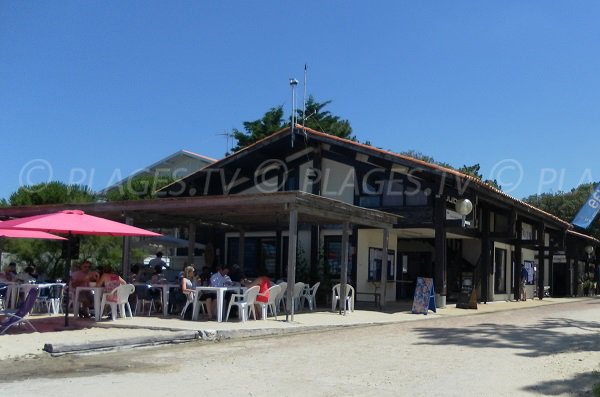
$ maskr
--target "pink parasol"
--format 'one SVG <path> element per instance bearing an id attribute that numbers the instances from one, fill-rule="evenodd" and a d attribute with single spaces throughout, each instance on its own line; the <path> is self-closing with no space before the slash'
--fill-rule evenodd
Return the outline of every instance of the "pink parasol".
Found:
<path id="1" fill-rule="evenodd" d="M 66 240 L 66 238 L 58 236 L 53 235 L 45 232 L 40 231 L 26 230 L 8 229 L 4 229 L 0 228 L 0 238 L 13 238 L 36 239 L 45 239 L 62 240 Z M 2 225 L 0 222 L 0 226 Z"/>
<path id="2" fill-rule="evenodd" d="M 86 214 L 80 210 L 67 210 L 59 212 L 33 216 L 11 220 L 0 223 L 0 228 L 11 228 L 23 230 L 31 230 L 56 233 L 92 235 L 121 236 L 160 236 L 160 234 L 118 222 Z"/>
<path id="3" fill-rule="evenodd" d="M 58 212 L 21 218 L 3 222 L 1 224 L 3 228 L 11 228 L 21 230 L 31 230 L 45 232 L 60 233 L 64 233 L 69 235 L 67 247 L 67 263 L 70 263 L 71 253 L 72 235 L 76 234 L 85 235 L 118 236 L 161 236 L 160 234 L 125 224 L 94 216 L 86 214 L 80 210 L 66 210 Z M 65 266 L 65 279 L 68 283 L 69 277 L 69 266 Z M 68 310 L 65 310 L 65 326 L 68 326 Z M 69 294 L 65 294 L 67 308 L 69 301 Z"/>

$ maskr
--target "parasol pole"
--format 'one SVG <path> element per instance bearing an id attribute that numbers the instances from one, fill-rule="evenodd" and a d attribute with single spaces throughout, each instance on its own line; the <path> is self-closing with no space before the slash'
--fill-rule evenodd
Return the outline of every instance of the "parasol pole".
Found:
<path id="1" fill-rule="evenodd" d="M 66 263 L 64 275 L 64 281 L 66 284 L 67 293 L 65 299 L 65 327 L 69 327 L 69 320 L 68 316 L 69 314 L 69 310 L 70 280 L 71 256 L 72 233 L 69 231 L 68 235 L 66 257 Z M 74 306 L 73 311 L 75 315 L 76 309 Z"/>

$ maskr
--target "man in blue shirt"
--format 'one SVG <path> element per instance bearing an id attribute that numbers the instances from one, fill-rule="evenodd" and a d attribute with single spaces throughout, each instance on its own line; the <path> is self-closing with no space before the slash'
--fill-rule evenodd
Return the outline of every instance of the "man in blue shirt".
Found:
<path id="1" fill-rule="evenodd" d="M 525 286 L 528 280 L 528 272 L 525 266 L 523 265 L 521 266 L 520 285 L 520 296 L 521 300 L 526 301 L 527 297 L 526 296 L 526 291 Z"/>

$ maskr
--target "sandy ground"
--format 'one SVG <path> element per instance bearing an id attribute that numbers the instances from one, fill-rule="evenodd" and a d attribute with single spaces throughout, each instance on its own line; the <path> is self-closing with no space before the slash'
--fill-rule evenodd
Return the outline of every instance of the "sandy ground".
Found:
<path id="1" fill-rule="evenodd" d="M 97 324 L 92 319 L 83 320 L 70 318 L 69 327 L 64 327 L 64 316 L 30 315 L 29 319 L 39 332 L 33 332 L 28 326 L 14 327 L 5 335 L 0 335 L 0 362 L 19 358 L 46 355 L 43 349 L 45 344 L 83 344 L 107 340 L 125 340 L 129 338 L 162 335 L 169 335 L 170 331 L 181 330 L 247 332 L 247 336 L 266 330 L 288 332 L 299 331 L 304 328 L 314 329 L 321 327 L 341 327 L 365 324 L 380 324 L 429 320 L 446 317 L 469 316 L 479 314 L 572 302 L 577 299 L 551 298 L 542 301 L 536 300 L 529 300 L 525 302 L 499 302 L 478 305 L 479 310 L 464 310 L 449 306 L 444 309 L 438 309 L 437 313 L 430 312 L 427 316 L 410 314 L 410 301 L 390 306 L 388 311 L 382 312 L 371 310 L 358 310 L 345 316 L 326 310 L 311 312 L 304 311 L 295 315 L 294 322 L 284 322 L 285 317 L 280 315 L 277 322 L 272 318 L 266 321 L 249 321 L 245 323 L 234 321 L 219 323 L 215 321 L 182 321 L 177 316 L 170 318 L 139 316 L 132 319 L 120 319 L 114 322 L 104 321 Z"/>
<path id="2" fill-rule="evenodd" d="M 173 346 L 90 355 L 71 355 L 55 358 L 42 356 L 3 361 L 0 370 L 0 389 L 7 395 L 16 396 L 42 393 L 47 396 L 83 393 L 90 396 L 129 392 L 152 396 L 186 393 L 228 396 L 400 396 L 587 396 L 593 384 L 600 381 L 600 300 L 589 299 L 558 305 L 522 305 L 523 310 L 499 311 L 500 305 L 489 305 L 473 315 L 445 314 L 418 317 L 417 321 L 399 321 L 392 324 L 339 328 L 333 330 L 263 338 L 239 339 L 214 343 L 196 342 Z"/>

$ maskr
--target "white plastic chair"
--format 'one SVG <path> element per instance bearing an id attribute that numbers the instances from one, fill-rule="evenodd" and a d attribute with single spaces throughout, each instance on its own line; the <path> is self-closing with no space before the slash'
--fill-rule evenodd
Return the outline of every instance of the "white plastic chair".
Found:
<path id="1" fill-rule="evenodd" d="M 40 292 L 37 298 L 36 303 L 37 308 L 40 312 L 44 306 L 48 314 L 59 314 L 61 310 L 61 306 L 63 293 L 63 286 L 60 284 L 51 284 L 53 285 L 45 286 L 40 288 Z"/>
<path id="2" fill-rule="evenodd" d="M 121 317 L 127 318 L 125 309 L 126 307 L 129 311 L 131 319 L 133 315 L 129 302 L 129 295 L 135 292 L 135 286 L 131 284 L 124 284 L 112 290 L 111 292 L 103 294 L 101 304 L 101 314 L 104 310 L 106 304 L 110 305 L 111 311 L 111 315 L 113 322 L 117 317 L 117 308 L 120 308 Z"/>
<path id="3" fill-rule="evenodd" d="M 309 306 L 309 310 L 312 311 L 316 308 L 316 293 L 320 285 L 320 282 L 316 282 L 311 288 L 307 284 L 301 296 L 300 306 L 303 310 L 305 302 L 307 302 Z"/>
<path id="4" fill-rule="evenodd" d="M 302 294 L 304 290 L 305 284 L 306 283 L 301 282 L 297 282 L 294 286 L 292 298 L 292 304 L 293 304 L 296 311 L 298 311 L 301 309 L 300 304 Z"/>
<path id="5" fill-rule="evenodd" d="M 160 292 L 157 298 L 160 303 L 162 308 L 163 303 L 162 300 L 162 292 L 159 288 L 148 285 L 137 285 L 135 292 L 137 297 L 136 306 L 136 316 L 140 311 L 143 313 L 145 309 L 146 305 L 148 305 L 148 316 L 151 316 L 152 311 L 156 309 L 155 300 L 152 293 L 154 291 Z"/>
<path id="6" fill-rule="evenodd" d="M 278 311 L 282 304 L 283 304 L 283 312 L 285 312 L 285 296 L 287 292 L 287 282 L 282 282 L 278 284 L 280 287 L 280 291 L 277 297 L 276 298 L 275 307 L 276 305 L 276 310 Z"/>
<path id="7" fill-rule="evenodd" d="M 346 284 L 346 295 L 344 300 L 346 306 L 346 310 L 354 311 L 354 295 L 355 297 L 354 288 L 350 284 Z M 339 301 L 341 310 L 340 291 L 340 283 L 334 285 L 332 289 L 332 311 L 335 311 Z"/>
<path id="8" fill-rule="evenodd" d="M 186 296 L 186 302 L 181 312 L 180 317 L 183 319 L 185 315 L 185 313 L 187 309 L 190 304 L 193 304 L 195 297 L 196 292 L 188 292 L 183 294 Z"/>
<path id="9" fill-rule="evenodd" d="M 280 293 L 281 289 L 281 285 L 273 285 L 267 290 L 268 296 L 268 301 L 266 302 L 256 301 L 261 306 L 262 314 L 262 319 L 265 320 L 267 319 L 269 307 L 273 316 L 277 319 L 277 311 L 275 303 Z"/>
<path id="10" fill-rule="evenodd" d="M 230 312 L 232 306 L 238 306 L 238 315 L 241 321 L 244 322 L 248 320 L 249 316 L 249 312 L 251 311 L 255 320 L 256 320 L 256 313 L 254 305 L 256 302 L 256 298 L 260 290 L 259 286 L 253 286 L 245 291 L 243 294 L 232 294 L 231 297 L 228 308 L 225 321 L 227 322 Z"/>
<path id="11" fill-rule="evenodd" d="M 180 317 L 183 319 L 185 316 L 186 311 L 189 305 L 193 305 L 196 298 L 196 296 L 197 292 L 193 291 L 192 292 L 184 293 L 185 296 L 186 294 L 186 302 L 181 312 Z M 207 313 L 208 311 L 207 310 L 206 301 L 204 301 L 198 300 L 196 304 L 200 305 L 199 307 L 199 311 L 203 313 Z"/>

